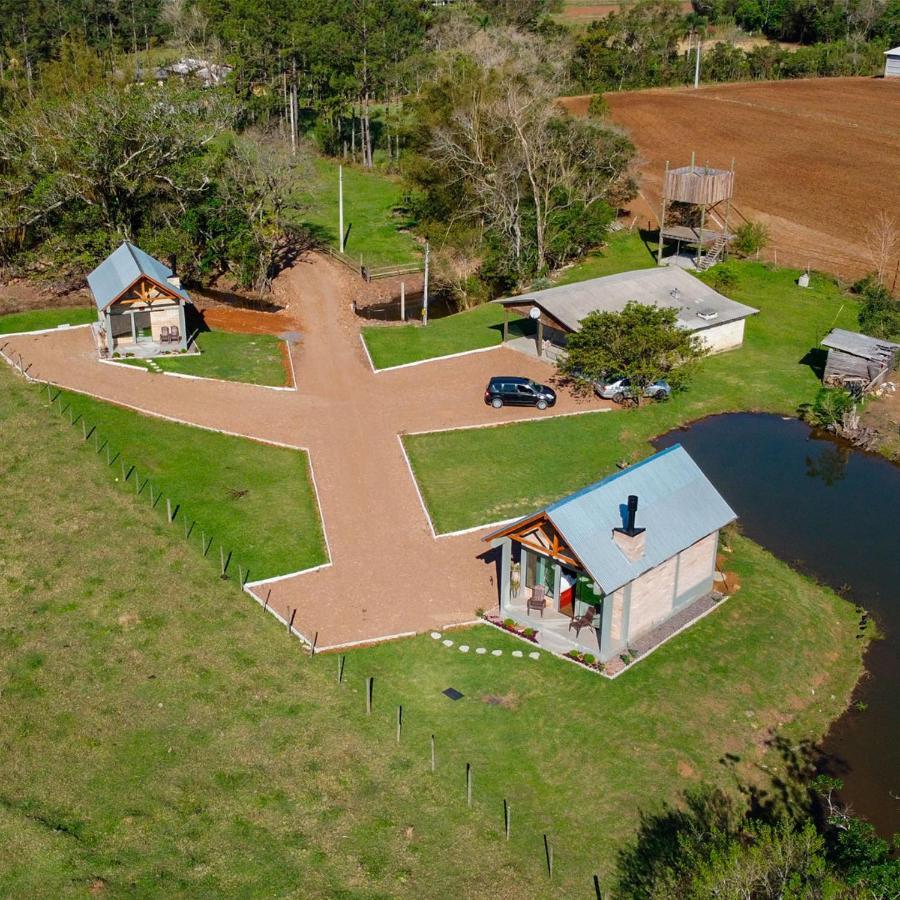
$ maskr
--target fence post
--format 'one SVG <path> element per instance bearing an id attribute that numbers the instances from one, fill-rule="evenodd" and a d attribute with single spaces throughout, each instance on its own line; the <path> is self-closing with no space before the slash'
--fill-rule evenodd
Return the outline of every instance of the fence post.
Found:
<path id="1" fill-rule="evenodd" d="M 600 882 L 599 877 L 596 873 L 593 876 L 593 883 L 595 892 L 596 900 L 602 900 L 602 895 Z"/>
<path id="2" fill-rule="evenodd" d="M 224 546 L 220 545 L 220 573 L 221 577 L 225 577 L 225 563 Z"/>
<path id="3" fill-rule="evenodd" d="M 86 441 L 87 439 L 87 430 L 85 421 L 83 417 L 82 418 L 82 424 L 83 440 Z"/>
<path id="4" fill-rule="evenodd" d="M 338 660 L 338 672 L 337 679 L 339 686 L 343 681 L 343 676 L 345 661 L 345 656 L 341 655 Z"/>
<path id="5" fill-rule="evenodd" d="M 290 618 L 287 627 L 287 631 L 289 635 L 293 629 L 293 625 L 297 609 L 293 608 L 291 612 Z"/>
<path id="6" fill-rule="evenodd" d="M 511 814 L 510 807 L 508 802 L 505 798 L 503 802 L 504 812 L 504 824 L 505 838 L 508 842 L 510 837 Z"/>
<path id="7" fill-rule="evenodd" d="M 373 677 L 366 677 L 366 711 L 367 715 L 371 715 L 372 707 L 373 681 Z"/>
<path id="8" fill-rule="evenodd" d="M 402 723 L 402 705 L 398 705 L 397 710 L 397 716 L 396 735 L 397 743 L 399 744 L 401 739 Z"/>
<path id="9" fill-rule="evenodd" d="M 552 879 L 553 871 L 553 852 L 552 848 L 549 844 L 546 832 L 543 837 L 548 876 Z"/>
<path id="10" fill-rule="evenodd" d="M 472 768 L 470 763 L 466 763 L 466 786 L 467 804 L 470 808 L 472 804 Z"/>
<path id="11" fill-rule="evenodd" d="M 167 497 L 166 502 L 167 516 L 168 522 L 171 526 L 173 520 L 171 503 L 171 499 Z"/>

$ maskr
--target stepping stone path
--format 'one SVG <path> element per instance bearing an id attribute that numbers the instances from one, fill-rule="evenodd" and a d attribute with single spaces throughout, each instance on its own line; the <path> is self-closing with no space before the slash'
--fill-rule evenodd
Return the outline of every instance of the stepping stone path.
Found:
<path id="1" fill-rule="evenodd" d="M 467 645 L 460 645 L 458 649 L 463 653 L 467 653 L 469 650 L 469 646 Z"/>
<path id="2" fill-rule="evenodd" d="M 453 646 L 454 642 L 450 639 L 446 639 L 442 641 L 442 642 L 445 647 L 449 647 Z"/>
<path id="3" fill-rule="evenodd" d="M 441 638 L 441 634 L 438 632 L 431 632 L 430 634 L 431 638 L 437 640 Z"/>
<path id="4" fill-rule="evenodd" d="M 530 659 L 537 660 L 540 658 L 540 653 L 536 652 L 531 652 L 528 654 Z"/>
<path id="5" fill-rule="evenodd" d="M 482 655 L 486 653 L 487 652 L 485 648 L 481 647 L 480 647 L 475 650 L 476 654 Z"/>
<path id="6" fill-rule="evenodd" d="M 503 652 L 501 649 L 496 649 L 492 651 L 491 650 L 491 654 L 496 657 L 501 656 Z"/>
<path id="7" fill-rule="evenodd" d="M 514 657 L 519 658 L 523 657 L 523 652 L 519 650 L 515 650 L 510 654 Z"/>

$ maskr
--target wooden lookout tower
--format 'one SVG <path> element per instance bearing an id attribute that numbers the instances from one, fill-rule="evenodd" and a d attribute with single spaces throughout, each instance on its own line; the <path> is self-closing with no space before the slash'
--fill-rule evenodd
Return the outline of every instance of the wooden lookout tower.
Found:
<path id="1" fill-rule="evenodd" d="M 698 166 L 692 153 L 691 165 L 671 169 L 667 161 L 662 191 L 658 263 L 662 263 L 664 242 L 671 241 L 696 247 L 696 266 L 702 270 L 707 269 L 719 259 L 733 236 L 728 228 L 734 188 L 734 160 L 730 169 L 715 169 L 706 165 Z"/>

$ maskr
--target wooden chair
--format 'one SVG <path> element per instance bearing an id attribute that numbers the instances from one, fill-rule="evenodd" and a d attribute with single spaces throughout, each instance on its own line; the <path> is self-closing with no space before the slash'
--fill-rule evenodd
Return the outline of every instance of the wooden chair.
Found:
<path id="1" fill-rule="evenodd" d="M 170 331 L 169 326 L 162 326 L 160 330 L 160 343 L 166 343 L 170 341 Z"/>
<path id="2" fill-rule="evenodd" d="M 532 588 L 531 596 L 526 600 L 527 613 L 530 617 L 530 610 L 535 609 L 540 610 L 541 618 L 543 617 L 543 612 L 546 606 L 545 587 L 542 585 L 537 585 Z"/>
<path id="3" fill-rule="evenodd" d="M 569 629 L 575 628 L 577 638 L 582 628 L 587 627 L 591 627 L 596 614 L 596 608 L 590 605 L 582 616 L 570 620 Z"/>
<path id="4" fill-rule="evenodd" d="M 178 326 L 172 325 L 169 330 L 169 338 L 170 342 L 176 343 L 180 341 L 180 332 Z"/>

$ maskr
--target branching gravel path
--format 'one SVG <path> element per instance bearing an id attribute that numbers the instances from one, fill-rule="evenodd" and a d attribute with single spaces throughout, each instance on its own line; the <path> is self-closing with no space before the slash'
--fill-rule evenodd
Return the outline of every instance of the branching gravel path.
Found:
<path id="1" fill-rule="evenodd" d="M 359 323 L 349 308 L 355 286 L 335 263 L 318 256 L 294 266 L 280 281 L 279 290 L 293 317 L 303 323 L 302 341 L 292 349 L 298 392 L 276 392 L 249 385 L 178 379 L 99 363 L 86 329 L 10 338 L 5 353 L 24 357 L 31 376 L 153 414 L 249 437 L 307 449 L 310 453 L 332 565 L 254 586 L 253 593 L 287 620 L 295 608 L 294 628 L 320 648 L 428 630 L 473 619 L 476 607 L 490 608 L 497 603 L 496 560 L 480 540 L 483 531 L 435 540 L 398 441 L 398 434 L 495 423 L 607 408 L 601 400 L 580 401 L 563 394 L 555 410 L 543 413 L 529 409 L 494 410 L 482 404 L 483 388 L 491 374 L 517 374 L 545 381 L 553 374 L 547 365 L 505 348 L 378 374 L 372 372 L 359 338 Z"/>

